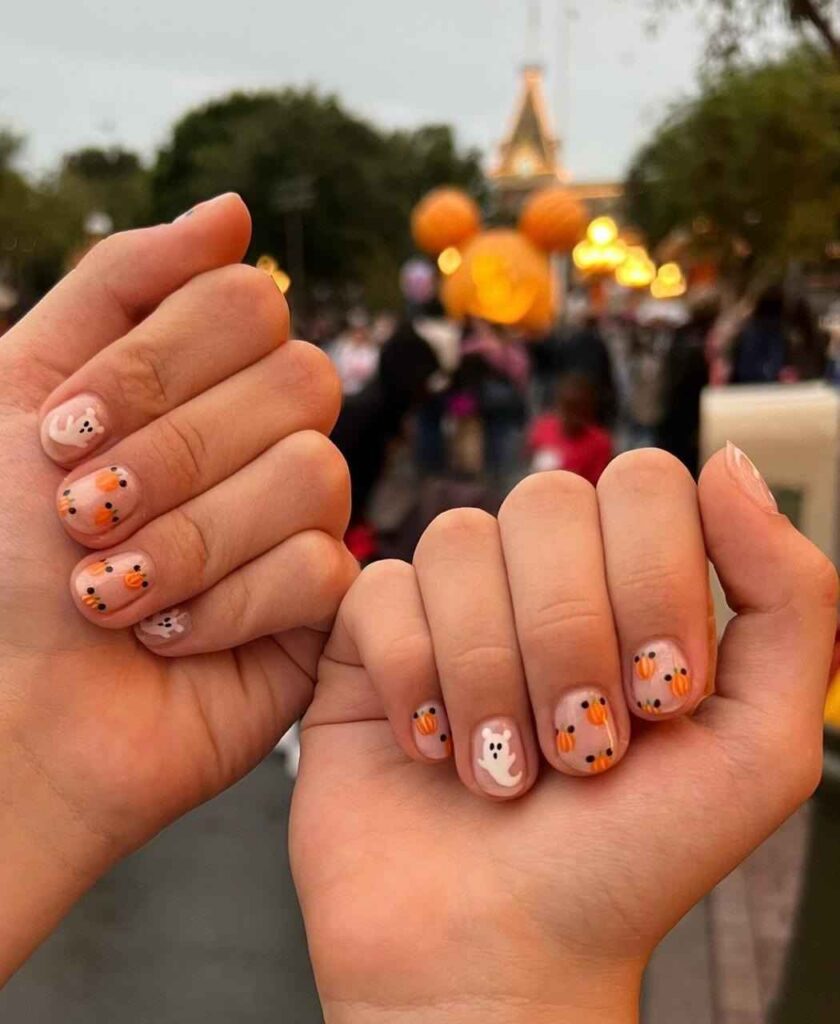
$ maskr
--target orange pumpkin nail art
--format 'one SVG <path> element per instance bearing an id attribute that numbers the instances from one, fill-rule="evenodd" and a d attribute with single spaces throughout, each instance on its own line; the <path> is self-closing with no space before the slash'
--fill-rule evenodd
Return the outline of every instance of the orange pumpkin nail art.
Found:
<path id="1" fill-rule="evenodd" d="M 571 725 L 559 728 L 556 732 L 556 745 L 559 753 L 569 753 L 573 751 L 575 747 L 574 725 Z"/>
<path id="2" fill-rule="evenodd" d="M 562 694 L 555 709 L 554 718 L 556 751 L 561 765 L 579 775 L 598 773 L 612 766 L 615 752 L 618 748 L 618 733 L 608 698 L 602 689 L 593 686 L 573 689 Z"/>
<path id="3" fill-rule="evenodd" d="M 632 693 L 631 708 L 643 717 L 656 718 L 678 711 L 690 702 L 693 689 L 693 681 L 687 660 L 677 643 L 669 639 L 652 640 L 636 651 L 633 657 L 630 686 Z"/>
<path id="4" fill-rule="evenodd" d="M 449 722 L 442 702 L 435 701 L 422 705 L 413 713 L 412 718 L 415 736 L 415 743 L 421 754 L 432 760 L 441 760 L 451 756 L 452 746 Z"/>
<path id="5" fill-rule="evenodd" d="M 123 521 L 133 513 L 139 503 L 139 488 L 136 480 L 127 469 L 114 465 L 79 478 L 61 489 L 58 499 L 58 512 L 64 522 L 76 533 L 95 535 L 103 534 Z"/>
<path id="6" fill-rule="evenodd" d="M 122 552 L 95 561 L 83 567 L 78 573 L 74 581 L 74 588 L 82 604 L 86 607 L 101 613 L 117 611 L 132 602 L 152 584 L 154 577 L 151 560 L 146 554 L 138 552 Z"/>

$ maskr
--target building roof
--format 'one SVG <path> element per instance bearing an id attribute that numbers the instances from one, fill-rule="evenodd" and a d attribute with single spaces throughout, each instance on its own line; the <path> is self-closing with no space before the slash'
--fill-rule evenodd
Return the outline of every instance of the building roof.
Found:
<path id="1" fill-rule="evenodd" d="M 490 177 L 502 188 L 533 188 L 535 184 L 551 180 L 563 180 L 565 176 L 558 158 L 559 141 L 552 132 L 544 93 L 542 67 L 536 64 L 530 64 L 523 67 L 520 97 L 510 131 L 501 145 L 498 162 L 490 173 Z"/>

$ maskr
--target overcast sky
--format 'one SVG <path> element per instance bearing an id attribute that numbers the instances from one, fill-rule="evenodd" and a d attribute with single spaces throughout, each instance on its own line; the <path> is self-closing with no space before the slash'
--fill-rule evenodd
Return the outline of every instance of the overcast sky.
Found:
<path id="1" fill-rule="evenodd" d="M 514 104 L 517 70 L 526 53 L 526 0 L 242 0 L 236 3 L 201 0 L 54 0 L 48 3 L 14 2 L 0 16 L 0 122 L 28 136 L 27 165 L 40 170 L 49 167 L 63 151 L 83 145 L 119 143 L 151 155 L 177 117 L 194 105 L 235 88 L 269 88 L 313 84 L 340 95 L 348 107 L 386 126 L 411 126 L 430 121 L 453 123 L 461 140 L 491 153 L 504 133 Z M 541 54 L 548 71 L 549 101 L 564 142 L 565 161 L 575 180 L 620 176 L 632 154 L 672 100 L 692 90 L 702 41 L 692 16 L 674 12 L 652 37 L 644 20 L 648 0 L 542 0 Z M 570 21 L 571 39 L 563 40 Z M 562 13 L 573 7 L 572 20 Z"/>

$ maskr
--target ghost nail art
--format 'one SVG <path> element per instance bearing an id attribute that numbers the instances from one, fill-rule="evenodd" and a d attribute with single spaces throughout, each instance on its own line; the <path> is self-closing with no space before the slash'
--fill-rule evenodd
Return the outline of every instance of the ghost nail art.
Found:
<path id="1" fill-rule="evenodd" d="M 613 766 L 617 749 L 617 733 L 611 706 L 604 692 L 596 687 L 576 689 L 563 694 L 556 707 L 554 716 L 555 746 L 558 758 L 563 766 L 581 774 L 597 774 Z"/>
<path id="2" fill-rule="evenodd" d="M 517 795 L 523 790 L 527 778 L 525 754 L 520 732 L 514 720 L 509 718 L 495 718 L 483 722 L 476 728 L 473 739 L 473 752 L 476 781 L 480 788 L 490 795 L 508 797 Z"/>
<path id="3" fill-rule="evenodd" d="M 692 677 L 687 659 L 678 644 L 671 640 L 660 639 L 648 642 L 634 653 L 631 668 L 631 710 L 642 717 L 654 719 L 664 714 L 677 711 L 688 703 L 692 694 Z"/>
<path id="4" fill-rule="evenodd" d="M 452 755 L 452 742 L 449 723 L 445 709 L 441 701 L 430 701 L 417 708 L 412 716 L 413 733 L 415 744 L 420 753 L 431 760 L 442 760 Z"/>
<path id="5" fill-rule="evenodd" d="M 57 503 L 58 514 L 67 527 L 79 533 L 90 535 L 98 535 L 106 532 L 125 520 L 133 513 L 139 501 L 139 488 L 135 477 L 125 468 L 113 464 L 80 478 L 60 488 Z"/>
<path id="6" fill-rule="evenodd" d="M 108 423 L 102 402 L 92 395 L 79 395 L 63 403 L 47 414 L 42 424 L 41 433 L 42 445 L 47 455 L 54 459 L 65 462 L 79 459 L 99 446 L 107 435 Z"/>
<path id="7" fill-rule="evenodd" d="M 185 637 L 190 630 L 192 623 L 188 613 L 177 608 L 173 608 L 143 619 L 135 628 L 136 635 L 148 646 L 158 646 Z"/>

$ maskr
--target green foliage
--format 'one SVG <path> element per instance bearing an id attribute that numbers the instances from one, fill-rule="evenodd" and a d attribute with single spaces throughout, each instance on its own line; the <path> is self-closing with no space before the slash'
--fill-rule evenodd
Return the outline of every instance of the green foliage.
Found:
<path id="1" fill-rule="evenodd" d="M 114 146 L 109 149 L 87 148 L 68 154 L 64 157 L 56 186 L 67 202 L 85 213 L 100 212 L 107 214 L 116 230 L 122 230 L 148 222 L 151 202 L 149 175 L 136 154 Z"/>
<path id="2" fill-rule="evenodd" d="M 626 185 L 626 212 L 655 245 L 676 229 L 693 230 L 696 246 L 712 248 L 717 256 L 750 253 L 753 272 L 782 267 L 789 258 L 820 258 L 828 241 L 840 234 L 840 70 L 830 59 L 802 48 L 779 61 L 756 67 L 727 69 L 705 77 L 699 97 L 676 106 L 632 162 Z"/>
<path id="3" fill-rule="evenodd" d="M 307 285 L 322 288 L 348 284 L 361 288 L 371 302 L 395 301 L 398 264 L 410 253 L 409 216 L 412 205 L 427 189 L 444 182 L 462 185 L 480 196 L 483 182 L 477 153 L 459 154 L 449 126 L 429 126 L 413 131 L 384 132 L 346 111 L 336 98 L 307 91 L 286 90 L 278 93 L 236 94 L 188 113 L 175 127 L 170 141 L 160 153 L 153 175 L 153 193 L 158 217 L 168 219 L 202 199 L 226 190 L 237 190 L 250 206 L 255 226 L 250 258 L 267 251 L 295 273 L 295 233 L 302 230 Z"/>

